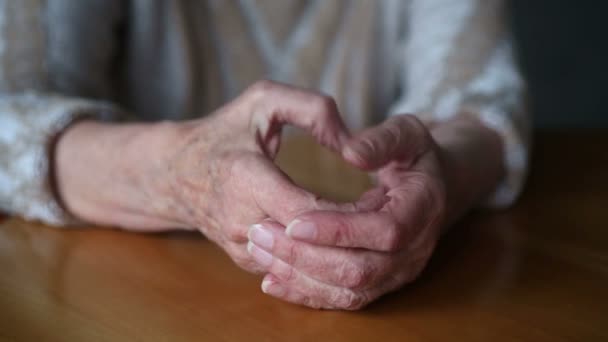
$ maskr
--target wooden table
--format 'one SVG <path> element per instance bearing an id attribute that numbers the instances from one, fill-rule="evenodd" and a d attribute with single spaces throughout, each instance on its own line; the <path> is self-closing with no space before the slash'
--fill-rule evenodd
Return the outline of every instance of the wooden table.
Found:
<path id="1" fill-rule="evenodd" d="M 443 239 L 427 270 L 417 282 L 384 298 L 360 312 L 317 311 L 284 303 L 267 296 L 260 291 L 260 277 L 243 273 L 220 250 L 199 235 L 178 233 L 147 235 L 100 229 L 60 230 L 9 218 L 0 225 L 0 339 L 23 341 L 166 341 L 170 340 L 225 341 L 455 341 L 608 341 L 608 138 L 608 132 L 604 132 L 544 133 L 537 137 L 532 175 L 525 195 L 516 207 L 504 212 L 474 214 L 465 220 Z M 304 141 L 291 142 L 281 158 L 282 165 L 302 183 L 325 194 L 344 199 L 355 197 L 367 184 L 366 179 Z M 311 166 L 298 173 L 296 164 L 322 161 L 322 167 Z"/>

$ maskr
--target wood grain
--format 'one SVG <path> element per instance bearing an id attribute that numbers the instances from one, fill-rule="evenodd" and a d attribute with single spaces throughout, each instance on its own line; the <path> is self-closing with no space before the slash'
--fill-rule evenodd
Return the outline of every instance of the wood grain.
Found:
<path id="1" fill-rule="evenodd" d="M 242 272 L 216 247 L 199 235 L 176 233 L 147 235 L 87 227 L 69 230 L 52 228 L 12 218 L 0 222 L 0 339 L 12 341 L 300 341 L 320 340 L 327 341 L 608 341 L 608 152 L 608 132 L 555 132 L 538 135 L 529 185 L 521 201 L 509 211 L 475 213 L 456 226 L 442 241 L 428 268 L 418 281 L 359 312 L 317 311 L 284 303 L 263 294 L 259 289 L 260 277 Z M 281 152 L 280 163 L 298 182 L 327 196 L 345 200 L 355 197 L 369 185 L 367 178 L 301 139 L 295 139 Z"/>

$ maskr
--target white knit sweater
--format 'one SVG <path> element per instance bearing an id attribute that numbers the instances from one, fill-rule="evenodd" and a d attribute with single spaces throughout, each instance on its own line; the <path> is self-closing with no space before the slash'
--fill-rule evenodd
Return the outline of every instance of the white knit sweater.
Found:
<path id="1" fill-rule="evenodd" d="M 472 113 L 501 134 L 506 145 L 505 162 L 509 173 L 489 202 L 496 206 L 509 205 L 520 191 L 526 169 L 530 120 L 521 109 L 523 84 L 514 64 L 505 17 L 504 0 L 218 0 L 193 1 L 135 0 L 0 0 L 0 208 L 8 212 L 54 224 L 67 224 L 70 218 L 59 206 L 50 188 L 49 157 L 54 137 L 76 117 L 86 114 L 107 121 L 127 117 L 141 120 L 182 119 L 204 115 L 233 97 L 256 79 L 267 78 L 320 90 L 335 97 L 346 122 L 352 128 L 360 128 L 392 114 L 414 113 L 427 122 L 440 121 L 465 112 Z"/>

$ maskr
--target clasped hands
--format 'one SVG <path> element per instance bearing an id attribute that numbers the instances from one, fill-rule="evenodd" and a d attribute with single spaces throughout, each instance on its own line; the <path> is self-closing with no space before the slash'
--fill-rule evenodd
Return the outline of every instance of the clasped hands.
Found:
<path id="1" fill-rule="evenodd" d="M 350 137 L 342 122 L 335 103 L 330 97 L 269 81 L 261 81 L 252 86 L 239 97 L 203 121 L 191 124 L 191 129 L 184 134 L 186 142 L 170 163 L 172 195 L 188 208 L 191 223 L 225 250 L 239 266 L 249 271 L 265 274 L 262 284 L 263 292 L 287 301 L 315 308 L 355 310 L 361 308 L 380 296 L 398 288 L 417 277 L 427 262 L 438 239 L 446 201 L 446 191 L 442 175 L 442 163 L 439 149 L 425 126 L 412 115 L 395 116 L 378 125 Z M 376 173 L 377 185 L 354 203 L 333 203 L 316 196 L 295 185 L 273 162 L 280 146 L 281 126 L 291 124 L 306 130 L 319 143 L 335 152 L 352 165 Z"/>

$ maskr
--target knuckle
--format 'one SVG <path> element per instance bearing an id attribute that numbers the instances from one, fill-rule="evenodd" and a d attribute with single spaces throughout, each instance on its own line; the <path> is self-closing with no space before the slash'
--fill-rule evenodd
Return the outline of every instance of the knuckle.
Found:
<path id="1" fill-rule="evenodd" d="M 274 82 L 270 80 L 264 79 L 257 81 L 251 85 L 249 89 L 253 92 L 263 93 L 267 93 L 271 91 L 277 87 L 277 83 Z"/>
<path id="2" fill-rule="evenodd" d="M 360 309 L 366 304 L 365 298 L 360 294 L 350 290 L 342 290 L 333 300 L 334 306 L 340 309 L 352 311 Z"/>
<path id="3" fill-rule="evenodd" d="M 351 224 L 346 220 L 336 220 L 334 224 L 335 224 L 332 238 L 332 244 L 340 246 L 344 246 L 348 245 L 352 238 L 351 234 L 352 228 Z"/>
<path id="4" fill-rule="evenodd" d="M 285 262 L 291 265 L 294 265 L 300 258 L 298 257 L 300 253 L 300 251 L 297 244 L 290 241 L 287 244 L 285 256 Z"/>
<path id="5" fill-rule="evenodd" d="M 364 288 L 369 284 L 372 277 L 371 276 L 370 268 L 364 263 L 359 263 L 351 261 L 345 261 L 339 271 L 338 279 L 340 284 L 348 288 Z"/>
<path id="6" fill-rule="evenodd" d="M 389 252 L 395 252 L 399 250 L 403 247 L 404 233 L 399 224 L 392 222 L 387 228 L 382 236 L 380 244 L 379 244 L 382 251 Z"/>
<path id="7" fill-rule="evenodd" d="M 378 137 L 372 136 L 368 136 L 363 138 L 362 138 L 357 141 L 360 150 L 365 151 L 364 153 L 365 157 L 372 157 L 376 155 L 380 150 L 379 144 L 381 139 L 376 138 Z"/>
<path id="8" fill-rule="evenodd" d="M 253 100 L 257 100 L 262 98 L 266 96 L 270 93 L 274 91 L 279 85 L 274 82 L 269 80 L 263 79 L 264 80 L 259 80 L 254 83 L 246 89 L 245 94 L 248 99 Z"/>
<path id="9" fill-rule="evenodd" d="M 246 242 L 247 238 L 243 231 L 239 229 L 235 228 L 231 228 L 226 230 L 225 235 L 226 239 L 232 242 L 241 243 Z"/>
<path id="10" fill-rule="evenodd" d="M 279 265 L 277 264 L 279 263 L 274 263 L 274 268 L 281 279 L 286 282 L 291 282 L 295 281 L 297 276 L 296 272 L 293 267 L 286 265 L 283 267 Z"/>

